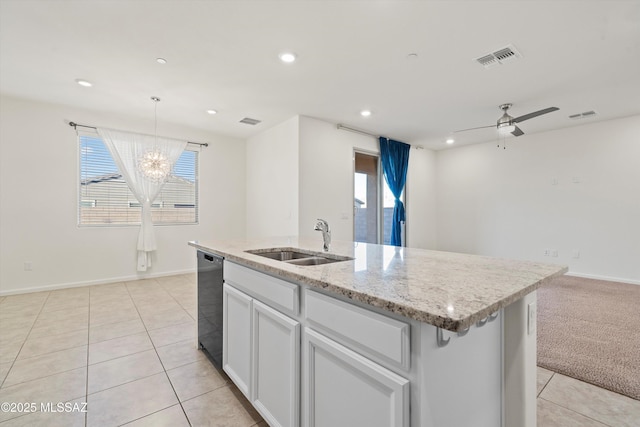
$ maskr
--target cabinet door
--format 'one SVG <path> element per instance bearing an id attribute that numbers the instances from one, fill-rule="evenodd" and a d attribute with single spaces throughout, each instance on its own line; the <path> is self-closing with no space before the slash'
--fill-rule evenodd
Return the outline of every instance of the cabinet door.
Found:
<path id="1" fill-rule="evenodd" d="M 368 359 L 352 351 L 330 339 L 310 329 L 305 328 L 303 345 L 304 407 L 304 427 L 351 427 L 356 426 L 379 427 L 407 427 L 409 423 L 409 381 Z"/>
<path id="2" fill-rule="evenodd" d="M 223 294 L 223 315 L 224 319 L 223 342 L 223 369 L 247 398 L 251 398 L 249 393 L 251 361 L 251 329 L 252 299 L 247 295 L 224 283 Z"/>
<path id="3" fill-rule="evenodd" d="M 299 373 L 300 323 L 254 299 L 253 304 L 253 351 L 252 402 L 270 426 L 295 427 L 299 425 Z"/>

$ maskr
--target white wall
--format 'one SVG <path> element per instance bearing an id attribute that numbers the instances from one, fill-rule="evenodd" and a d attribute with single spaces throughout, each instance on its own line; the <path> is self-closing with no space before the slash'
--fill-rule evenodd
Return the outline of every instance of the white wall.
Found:
<path id="1" fill-rule="evenodd" d="M 64 106 L 42 103 L 2 96 L 0 104 L 0 294 L 164 275 L 178 272 L 195 271 L 195 252 L 186 242 L 204 238 L 224 238 L 243 237 L 245 226 L 245 141 L 215 135 L 207 132 L 159 122 L 158 131 L 160 135 L 210 143 L 209 148 L 202 149 L 200 157 L 200 224 L 187 226 L 159 226 L 155 228 L 158 246 L 157 255 L 150 270 L 142 275 L 136 271 L 136 246 L 138 227 L 77 227 L 78 147 L 75 131 L 64 120 L 147 133 L 153 131 L 153 120 L 144 121 Z M 32 261 L 33 271 L 24 271 L 25 261 Z"/>
<path id="2" fill-rule="evenodd" d="M 511 139 L 506 150 L 499 149 L 492 143 L 463 147 L 437 152 L 437 249 L 487 255 L 567 264 L 573 274 L 640 283 L 640 116 L 626 118 L 589 124 Z M 544 249 L 558 250 L 558 257 L 543 256 Z"/>
<path id="3" fill-rule="evenodd" d="M 352 241 L 353 236 L 354 148 L 371 152 L 379 152 L 378 144 L 375 138 L 347 131 L 337 129 L 336 125 L 309 117 L 300 116 L 300 201 L 299 236 L 318 238 L 321 243 L 320 233 L 313 230 L 318 218 L 328 220 L 332 231 L 332 239 Z"/>
<path id="4" fill-rule="evenodd" d="M 354 173 L 353 154 L 355 149 L 379 154 L 379 145 L 376 138 L 352 132 L 337 129 L 336 125 L 308 117 L 301 116 L 300 121 L 300 219 L 299 232 L 300 236 L 312 237 L 319 234 L 313 230 L 317 218 L 326 219 L 332 225 L 332 239 L 353 241 L 353 185 Z M 435 156 L 432 150 L 419 150 L 412 148 L 410 152 L 407 180 L 407 246 L 427 248 L 435 248 Z"/>
<path id="5" fill-rule="evenodd" d="M 428 149 L 412 149 L 410 153 L 406 189 L 406 222 L 407 246 L 428 249 L 436 249 L 437 245 L 436 191 L 436 153 Z M 413 145 L 421 145 L 418 140 Z"/>
<path id="6" fill-rule="evenodd" d="M 297 236 L 298 213 L 298 117 L 296 116 L 276 126 L 266 130 L 248 139 L 246 143 L 246 237 L 256 238 L 274 236 Z"/>
<path id="7" fill-rule="evenodd" d="M 313 231 L 317 218 L 325 219 L 330 223 L 333 240 L 353 240 L 353 154 L 355 149 L 376 153 L 380 150 L 376 138 L 338 129 L 335 124 L 304 116 L 296 116 L 247 140 L 247 237 L 256 237 L 296 235 L 321 239 L 318 232 Z M 412 246 L 433 248 L 435 244 L 435 175 L 434 153 L 429 150 L 411 150 L 407 187 L 408 197 L 407 209 L 408 229 L 408 243 Z"/>

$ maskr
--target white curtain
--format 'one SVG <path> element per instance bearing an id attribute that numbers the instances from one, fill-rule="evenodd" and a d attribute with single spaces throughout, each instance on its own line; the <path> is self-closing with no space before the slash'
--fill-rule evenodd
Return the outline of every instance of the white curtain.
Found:
<path id="1" fill-rule="evenodd" d="M 187 142 L 148 135 L 131 133 L 109 129 L 98 128 L 98 133 L 103 140 L 128 186 L 142 207 L 141 225 L 137 244 L 138 262 L 138 271 L 146 271 L 151 265 L 151 253 L 156 250 L 156 244 L 151 213 L 151 205 L 164 185 L 165 180 L 158 181 L 147 178 L 138 168 L 138 161 L 150 150 L 159 150 L 165 155 L 172 169 L 186 147 Z"/>

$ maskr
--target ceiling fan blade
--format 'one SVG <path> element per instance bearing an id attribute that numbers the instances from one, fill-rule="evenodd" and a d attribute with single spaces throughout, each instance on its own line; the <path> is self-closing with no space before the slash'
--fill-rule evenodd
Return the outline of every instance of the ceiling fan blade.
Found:
<path id="1" fill-rule="evenodd" d="M 495 125 L 490 125 L 488 126 L 484 126 L 471 128 L 454 131 L 453 133 L 457 133 L 462 132 L 479 129 L 488 128 L 494 128 L 497 126 Z"/>
<path id="2" fill-rule="evenodd" d="M 510 133 L 515 136 L 515 137 L 523 135 L 524 133 L 519 127 L 515 126 L 515 130 Z"/>
<path id="3" fill-rule="evenodd" d="M 551 107 L 544 109 L 534 112 L 517 117 L 512 120 L 513 123 L 518 123 L 535 117 L 555 111 L 559 110 L 559 108 L 555 107 Z"/>

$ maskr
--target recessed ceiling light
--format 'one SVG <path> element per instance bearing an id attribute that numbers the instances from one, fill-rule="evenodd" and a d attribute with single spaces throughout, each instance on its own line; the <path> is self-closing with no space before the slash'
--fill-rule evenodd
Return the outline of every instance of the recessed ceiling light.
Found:
<path id="1" fill-rule="evenodd" d="M 360 112 L 361 116 L 366 117 L 372 116 L 370 115 L 372 114 L 370 110 L 363 110 Z"/>
<path id="2" fill-rule="evenodd" d="M 160 58 L 160 57 L 156 59 L 157 63 L 162 64 L 166 64 L 167 62 L 167 60 L 163 58 Z"/>
<path id="3" fill-rule="evenodd" d="M 447 144 L 452 144 L 456 141 L 452 138 L 448 138 L 446 141 Z"/>
<path id="4" fill-rule="evenodd" d="M 290 52 L 284 52 L 279 54 L 279 57 L 282 62 L 288 63 L 292 63 L 296 61 L 297 57 L 298 56 L 294 53 Z"/>
<path id="5" fill-rule="evenodd" d="M 208 114 L 213 115 L 217 114 L 217 111 L 212 109 L 208 109 L 210 110 L 206 110 L 206 111 Z"/>
<path id="6" fill-rule="evenodd" d="M 82 79 L 75 79 L 76 83 L 82 86 L 86 87 L 90 87 L 93 85 L 90 82 Z"/>

